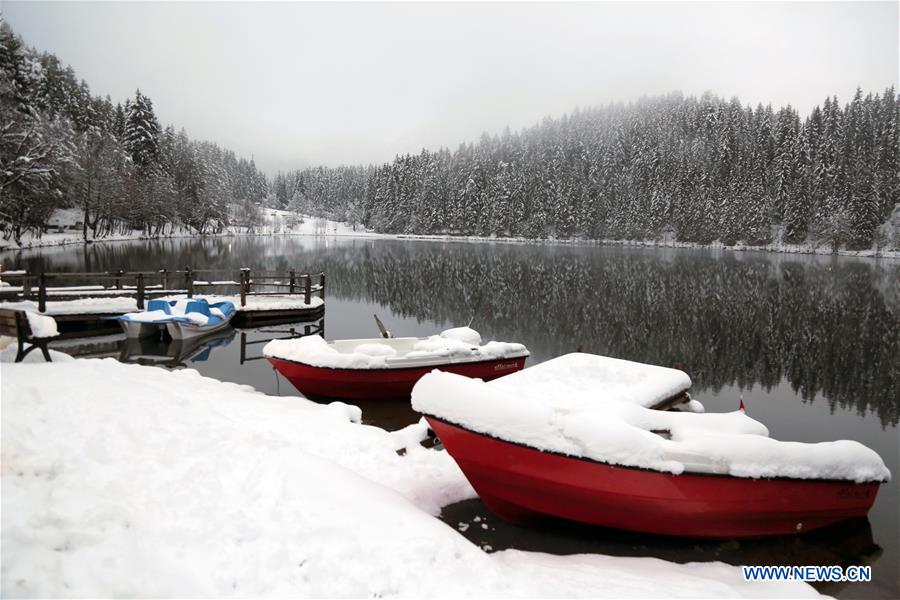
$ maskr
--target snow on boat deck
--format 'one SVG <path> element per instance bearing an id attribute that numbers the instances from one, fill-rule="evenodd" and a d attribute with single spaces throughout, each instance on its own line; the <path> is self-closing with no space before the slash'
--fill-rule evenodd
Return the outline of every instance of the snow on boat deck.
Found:
<path id="1" fill-rule="evenodd" d="M 435 370 L 420 379 L 412 392 L 413 409 L 476 432 L 539 449 L 612 464 L 678 474 L 686 472 L 721 474 L 750 478 L 775 477 L 842 480 L 857 482 L 888 481 L 891 475 L 878 453 L 852 440 L 812 443 L 779 441 L 768 437 L 768 429 L 741 411 L 717 414 L 659 411 L 645 408 L 691 381 L 680 371 L 575 352 L 489 383 Z M 655 433 L 666 432 L 669 439 Z"/>
<path id="2" fill-rule="evenodd" d="M 433 517 L 442 506 L 473 496 L 473 491 L 448 454 L 417 445 L 425 428 L 421 423 L 395 433 L 359 424 L 360 410 L 343 404 L 319 405 L 301 399 L 266 396 L 243 386 L 208 379 L 191 370 L 172 371 L 96 359 L 2 365 L 2 540 L 4 555 L 1 586 L 7 596 L 173 597 L 272 596 L 354 597 L 395 596 L 791 597 L 818 596 L 809 585 L 798 582 L 744 582 L 739 568 L 719 563 L 676 564 L 652 558 L 616 558 L 599 555 L 554 556 L 511 550 L 488 554 Z"/>
<path id="3" fill-rule="evenodd" d="M 492 341 L 485 344 L 477 331 L 467 327 L 456 327 L 425 338 L 414 337 L 340 340 L 329 342 L 318 336 L 307 336 L 299 338 L 269 341 L 263 349 L 263 354 L 268 357 L 298 362 L 317 367 L 360 370 L 404 368 L 452 363 L 527 357 L 529 353 L 524 344 Z"/>

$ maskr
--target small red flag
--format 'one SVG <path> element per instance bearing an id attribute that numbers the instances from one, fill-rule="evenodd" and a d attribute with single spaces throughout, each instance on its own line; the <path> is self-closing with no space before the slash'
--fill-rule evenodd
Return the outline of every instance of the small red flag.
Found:
<path id="1" fill-rule="evenodd" d="M 739 410 L 745 412 L 745 407 L 743 399 L 743 396 L 741 396 L 740 399 Z"/>

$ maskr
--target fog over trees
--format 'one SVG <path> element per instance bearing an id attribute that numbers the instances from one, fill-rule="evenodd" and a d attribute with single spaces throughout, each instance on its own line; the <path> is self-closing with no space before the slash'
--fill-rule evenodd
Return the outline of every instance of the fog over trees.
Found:
<path id="1" fill-rule="evenodd" d="M 709 94 L 696 98 L 674 94 L 573 112 L 520 131 L 507 130 L 458 147 L 397 156 L 393 162 L 376 166 L 315 167 L 279 174 L 268 182 L 253 162 L 209 142 L 191 140 L 185 131 L 160 125 L 149 97 L 139 91 L 122 103 L 92 95 L 86 83 L 51 54 L 30 49 L 5 24 L 0 27 L 0 223 L 4 237 L 18 241 L 27 230 L 40 234 L 56 208 L 82 208 L 85 240 L 132 228 L 157 236 L 179 226 L 198 233 L 217 232 L 230 225 L 251 229 L 259 223 L 262 205 L 358 223 L 381 232 L 593 239 L 676 240 L 685 242 L 763 245 L 775 242 L 855 249 L 898 247 L 895 228 L 883 226 L 900 198 L 900 98 L 892 87 L 876 94 L 858 90 L 848 103 L 831 97 L 804 116 L 791 107 L 747 106 Z"/>
<path id="2" fill-rule="evenodd" d="M 122 230 L 142 230 L 148 235 L 159 235 L 177 225 L 199 233 L 221 231 L 227 224 L 252 228 L 260 220 L 258 207 L 266 195 L 267 181 L 253 163 L 213 143 L 191 140 L 183 129 L 179 133 L 171 126 L 161 128 L 150 98 L 138 91 L 123 103 L 92 95 L 88 85 L 54 55 L 27 47 L 5 23 L 0 26 L 0 227 L 5 238 L 19 240 L 24 232 L 42 233 L 52 212 L 58 208 L 80 208 L 84 210 L 83 231 L 86 240 Z"/>
<path id="3" fill-rule="evenodd" d="M 274 190 L 280 205 L 340 219 L 355 219 L 382 232 L 605 239 L 676 240 L 705 244 L 718 240 L 725 244 L 811 243 L 858 249 L 898 245 L 888 228 L 880 228 L 900 199 L 898 149 L 900 138 L 900 104 L 894 88 L 875 95 L 858 90 L 847 105 L 828 97 L 807 116 L 790 107 L 748 106 L 707 94 L 699 98 L 675 94 L 574 112 L 519 132 L 504 131 L 500 136 L 483 135 L 478 143 L 461 145 L 454 153 L 446 149 L 397 156 L 392 163 L 374 167 L 314 168 L 276 176 Z"/>

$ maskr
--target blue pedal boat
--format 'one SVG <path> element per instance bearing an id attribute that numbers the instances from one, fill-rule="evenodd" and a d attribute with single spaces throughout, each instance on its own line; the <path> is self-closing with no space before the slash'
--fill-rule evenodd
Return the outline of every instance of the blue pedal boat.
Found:
<path id="1" fill-rule="evenodd" d="M 183 300 L 170 300 L 158 299 L 150 300 L 145 311 L 125 314 L 114 318 L 120 322 L 127 338 L 137 338 L 159 335 L 166 330 L 172 338 L 180 340 L 201 337 L 227 328 L 236 312 L 234 304 L 228 301 L 210 303 L 204 298 Z"/>

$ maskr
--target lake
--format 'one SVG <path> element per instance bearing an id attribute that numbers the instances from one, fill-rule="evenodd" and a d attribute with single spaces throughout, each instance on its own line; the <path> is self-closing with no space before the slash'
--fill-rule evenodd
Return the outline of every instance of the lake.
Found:
<path id="1" fill-rule="evenodd" d="M 4 268 L 57 271 L 135 270 L 199 268 L 325 271 L 328 279 L 325 319 L 311 328 L 323 327 L 327 339 L 378 336 L 372 315 L 376 312 L 395 335 L 426 335 L 470 322 L 487 339 L 523 342 L 531 351 L 530 365 L 579 348 L 589 352 L 684 369 L 693 379 L 692 395 L 713 412 L 735 410 L 742 395 L 749 415 L 765 423 L 775 438 L 810 442 L 839 439 L 855 439 L 879 452 L 895 478 L 883 487 L 868 519 L 790 538 L 748 542 L 703 542 L 627 533 L 560 522 L 529 530 L 501 523 L 477 499 L 446 507 L 442 519 L 482 547 L 527 549 L 556 553 L 599 552 L 616 555 L 650 555 L 676 561 L 721 560 L 735 564 L 872 564 L 873 583 L 816 585 L 819 590 L 838 597 L 900 597 L 900 537 L 898 479 L 900 475 L 900 261 L 705 250 L 556 245 L 532 245 L 278 236 L 164 240 L 47 248 L 2 255 Z M 127 347 L 121 334 L 57 343 L 59 349 L 81 355 L 128 356 L 128 360 L 190 367 L 218 379 L 248 384 L 268 394 L 299 395 L 261 356 L 262 340 L 304 332 L 305 323 L 253 328 L 220 337 L 209 346 L 173 349 L 162 344 Z M 362 402 L 364 422 L 394 430 L 419 419 L 406 402 Z"/>

